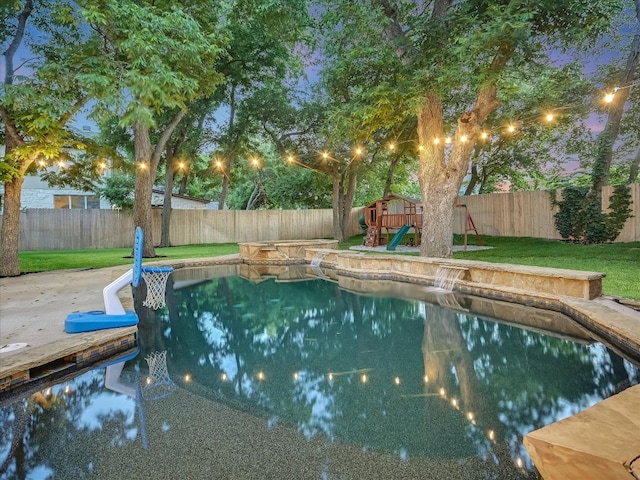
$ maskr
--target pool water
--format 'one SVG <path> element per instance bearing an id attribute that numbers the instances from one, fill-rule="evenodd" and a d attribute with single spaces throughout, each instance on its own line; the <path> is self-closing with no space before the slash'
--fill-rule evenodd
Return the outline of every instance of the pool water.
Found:
<path id="1" fill-rule="evenodd" d="M 585 336 L 536 332 L 470 312 L 464 297 L 441 297 L 454 308 L 418 300 L 359 294 L 341 288 L 334 282 L 314 278 L 280 283 L 272 278 L 251 281 L 238 275 L 227 276 L 225 271 L 208 269 L 195 276 L 177 270 L 168 284 L 167 306 L 155 312 L 139 305 L 139 354 L 123 363 L 96 369 L 0 407 L 0 479 L 150 478 L 392 478 L 477 479 L 538 478 L 521 442 L 524 434 L 578 412 L 640 380 L 638 366 Z M 165 352 L 150 374 L 147 357 L 156 352 Z M 524 315 L 541 316 L 542 312 L 533 309 Z"/>

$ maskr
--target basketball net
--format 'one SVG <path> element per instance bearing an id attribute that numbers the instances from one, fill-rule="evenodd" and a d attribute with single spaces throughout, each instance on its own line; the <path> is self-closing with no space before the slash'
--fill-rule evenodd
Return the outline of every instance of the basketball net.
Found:
<path id="1" fill-rule="evenodd" d="M 173 267 L 161 266 L 146 266 L 142 268 L 142 277 L 145 282 L 147 290 L 147 295 L 143 303 L 144 306 L 156 310 L 165 306 L 166 304 L 166 285 L 168 278 L 173 271 Z"/>
<path id="2" fill-rule="evenodd" d="M 175 390 L 176 386 L 169 376 L 167 368 L 166 357 L 166 351 L 154 352 L 146 357 L 149 368 L 149 374 L 142 388 L 143 399 L 151 400 L 156 400 L 167 396 Z"/>

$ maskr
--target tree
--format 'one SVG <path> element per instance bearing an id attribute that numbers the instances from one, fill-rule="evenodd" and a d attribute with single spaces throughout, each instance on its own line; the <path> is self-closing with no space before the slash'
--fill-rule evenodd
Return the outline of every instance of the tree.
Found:
<path id="1" fill-rule="evenodd" d="M 260 122 L 265 119 L 253 107 L 261 101 L 265 94 L 300 76 L 302 67 L 300 56 L 303 44 L 309 41 L 307 34 L 308 21 L 306 0 L 273 0 L 268 2 L 259 2 L 261 6 L 251 9 L 237 9 L 235 20 L 230 27 L 232 39 L 229 49 L 229 56 L 220 62 L 219 70 L 225 74 L 225 86 L 219 90 L 218 99 L 223 110 L 227 115 L 227 121 L 220 126 L 216 156 L 223 179 L 222 189 L 219 200 L 219 209 L 224 208 L 232 176 L 232 169 L 237 157 L 247 153 L 249 139 L 260 131 Z"/>
<path id="2" fill-rule="evenodd" d="M 101 47 L 92 58 L 86 75 L 97 76 L 106 87 L 96 111 L 120 116 L 120 125 L 128 129 L 134 140 L 134 158 L 138 166 L 135 184 L 134 223 L 142 228 L 144 235 L 143 257 L 154 257 L 155 253 L 151 224 L 151 195 L 159 164 L 171 135 L 186 113 L 189 102 L 212 94 L 224 78 L 215 69 L 217 59 L 224 54 L 227 41 L 225 27 L 226 18 L 229 13 L 226 4 L 212 1 L 196 1 L 182 2 L 179 7 L 169 1 L 130 1 L 110 0 L 98 1 L 87 0 L 79 2 L 83 18 L 101 41 Z"/>
<path id="3" fill-rule="evenodd" d="M 614 150 L 621 132 L 623 116 L 629 95 L 637 77 L 638 67 L 638 58 L 640 54 L 640 0 L 634 0 L 636 21 L 635 32 L 623 70 L 612 75 L 618 85 L 610 96 L 605 127 L 596 137 L 591 175 L 591 185 L 587 187 L 569 187 L 562 190 L 563 200 L 553 202 L 560 208 L 555 215 L 556 225 L 563 238 L 590 243 L 598 243 L 615 241 L 630 215 L 631 193 L 627 182 L 615 185 L 609 199 L 608 211 L 602 212 L 602 187 L 609 184 L 611 168 L 614 156 Z M 633 177 L 633 163 L 632 163 L 628 180 Z M 633 119 L 628 124 L 634 124 Z M 637 143 L 637 138 L 631 142 Z"/>
<path id="4" fill-rule="evenodd" d="M 95 93 L 95 83 L 92 79 L 78 75 L 83 56 L 88 56 L 95 46 L 93 39 L 77 28 L 74 12 L 66 1 L 40 2 L 36 0 L 26 0 L 2 4 L 0 10 L 3 20 L 0 30 L 0 39 L 6 47 L 3 55 L 5 74 L 0 102 L 0 115 L 4 129 L 5 156 L 0 163 L 0 173 L 5 189 L 2 228 L 0 232 L 0 241 L 2 248 L 0 255 L 0 276 L 16 276 L 20 274 L 18 251 L 19 246 L 21 193 L 24 176 L 34 168 L 36 161 L 45 161 L 58 157 L 65 147 L 82 146 L 83 142 L 66 126 L 74 116 Z M 14 64 L 16 54 L 22 44 L 30 20 L 41 34 L 27 43 L 26 48 L 34 58 L 17 68 Z M 20 67 L 32 74 L 18 76 Z"/>
<path id="5" fill-rule="evenodd" d="M 204 124 L 206 117 L 210 114 L 211 106 L 210 97 L 191 103 L 187 117 L 176 130 L 174 135 L 166 145 L 165 160 L 166 158 L 165 173 L 164 199 L 162 211 L 161 234 L 160 247 L 166 247 L 171 246 L 170 235 L 170 222 L 172 210 L 172 201 L 174 181 L 178 172 L 182 172 L 182 178 L 179 193 L 184 195 L 189 176 L 191 163 L 196 160 L 204 138 Z M 185 159 L 190 160 L 185 163 Z"/>
<path id="6" fill-rule="evenodd" d="M 549 65 L 550 46 L 560 48 L 597 38 L 620 10 L 622 2 L 583 2 L 571 0 L 530 2 L 512 1 L 490 2 L 479 0 L 456 2 L 449 0 L 419 3 L 402 0 L 371 0 L 355 2 L 325 2 L 329 9 L 324 17 L 330 25 L 331 43 L 351 52 L 350 59 L 357 67 L 366 68 L 373 73 L 355 78 L 349 93 L 363 102 L 360 113 L 362 124 L 369 127 L 394 122 L 394 111 L 407 111 L 417 118 L 417 134 L 421 147 L 418 174 L 424 208 L 421 256 L 451 257 L 455 204 L 475 146 L 490 115 L 498 106 L 506 89 L 517 89 L 523 64 Z M 380 78 L 381 65 L 389 66 L 394 73 Z M 352 68 L 346 62 L 341 61 L 339 67 Z M 445 136 L 451 136 L 451 143 L 444 143 Z"/>
<path id="7" fill-rule="evenodd" d="M 596 144 L 596 158 L 593 168 L 593 185 L 596 196 L 600 199 L 602 187 L 609 184 L 609 171 L 613 158 L 614 146 L 619 136 L 623 115 L 629 94 L 638 75 L 638 68 L 640 60 L 640 0 L 634 0 L 636 20 L 636 31 L 632 42 L 630 46 L 624 69 L 617 77 L 617 84 L 612 96 L 604 129 L 599 135 Z"/>

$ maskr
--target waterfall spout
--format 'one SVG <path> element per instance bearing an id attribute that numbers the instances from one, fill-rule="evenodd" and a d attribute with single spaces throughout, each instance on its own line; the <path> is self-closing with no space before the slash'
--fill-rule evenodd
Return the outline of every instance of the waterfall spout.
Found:
<path id="1" fill-rule="evenodd" d="M 462 274 L 467 270 L 463 268 L 459 268 L 448 266 L 439 266 L 436 273 L 435 281 L 434 286 L 442 289 L 448 291 L 452 291 L 456 281 L 459 280 Z"/>
<path id="2" fill-rule="evenodd" d="M 310 265 L 313 267 L 319 267 L 321 264 L 323 259 L 327 256 L 329 252 L 317 252 L 311 261 Z"/>

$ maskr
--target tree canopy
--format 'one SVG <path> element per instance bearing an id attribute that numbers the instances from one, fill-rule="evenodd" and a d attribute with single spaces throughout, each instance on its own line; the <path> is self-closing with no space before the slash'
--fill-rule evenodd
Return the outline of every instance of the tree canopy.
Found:
<path id="1" fill-rule="evenodd" d="M 167 0 L 14 0 L 0 5 L 4 76 L 0 109 L 6 153 L 0 162 L 4 191 L 1 275 L 19 275 L 18 259 L 20 195 L 23 177 L 74 148 L 87 153 L 66 171 L 45 173 L 51 183 L 99 189 L 103 158 L 112 158 L 111 168 L 135 173 L 134 220 L 146 230 L 145 256 L 154 256 L 150 218 L 151 188 L 163 182 L 169 195 L 178 177 L 171 161 L 188 159 L 189 169 L 181 170 L 179 188 L 217 197 L 221 208 L 310 208 L 333 204 L 335 238 L 343 238 L 350 208 L 393 191 L 421 197 L 425 208 L 421 254 L 445 257 L 451 255 L 454 206 L 464 184 L 468 192 L 489 191 L 502 180 L 518 189 L 558 184 L 554 176 L 572 162 L 595 165 L 593 159 L 604 158 L 606 174 L 616 160 L 625 165 L 628 182 L 636 179 L 640 157 L 637 138 L 637 63 L 624 65 L 624 54 L 610 62 L 592 79 L 583 62 L 609 42 L 637 53 L 638 21 L 626 14 L 638 8 L 638 0 L 584 2 L 580 0 L 480 0 L 417 2 L 410 0 L 261 0 L 172 2 Z M 613 155 L 598 154 L 586 124 L 596 105 L 592 99 L 617 85 L 621 114 Z M 70 126 L 82 110 L 103 129 L 96 139 L 81 138 Z M 263 165 L 259 172 L 249 166 L 253 156 Z"/>

